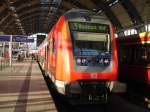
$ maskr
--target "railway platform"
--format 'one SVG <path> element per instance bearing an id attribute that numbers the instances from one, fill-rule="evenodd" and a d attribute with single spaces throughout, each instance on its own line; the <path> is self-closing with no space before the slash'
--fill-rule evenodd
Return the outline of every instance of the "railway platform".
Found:
<path id="1" fill-rule="evenodd" d="M 48 89 L 38 65 L 35 61 L 30 60 L 28 61 L 20 62 L 16 62 L 12 64 L 12 67 L 8 67 L 0 71 L 0 112 L 57 112 L 57 110 L 54 102 Z"/>

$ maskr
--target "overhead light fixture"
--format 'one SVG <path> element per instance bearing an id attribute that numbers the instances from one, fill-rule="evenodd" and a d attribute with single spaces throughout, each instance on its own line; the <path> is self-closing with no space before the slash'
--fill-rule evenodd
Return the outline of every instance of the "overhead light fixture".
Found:
<path id="1" fill-rule="evenodd" d="M 17 22 L 20 22 L 20 19 L 16 19 Z"/>
<path id="2" fill-rule="evenodd" d="M 13 12 L 15 9 L 15 7 L 11 6 L 10 7 L 10 8 Z"/>
<path id="3" fill-rule="evenodd" d="M 13 1 L 9 1 L 10 4 L 13 4 L 15 2 Z"/>
<path id="4" fill-rule="evenodd" d="M 17 18 L 18 18 L 18 16 L 15 12 L 13 15 Z"/>
<path id="5" fill-rule="evenodd" d="M 31 4 L 29 3 L 26 5 L 29 7 L 31 7 Z"/>
<path id="6" fill-rule="evenodd" d="M 96 11 L 95 7 L 94 9 L 91 10 Z"/>

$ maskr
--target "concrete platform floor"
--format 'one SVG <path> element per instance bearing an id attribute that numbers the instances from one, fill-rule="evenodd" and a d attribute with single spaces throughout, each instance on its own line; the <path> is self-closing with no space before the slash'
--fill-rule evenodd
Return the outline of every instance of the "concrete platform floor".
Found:
<path id="1" fill-rule="evenodd" d="M 27 61 L 25 62 L 13 63 L 12 67 L 10 67 L 6 68 L 1 71 L 0 72 L 0 112 L 57 112 L 54 102 L 50 94 L 43 77 L 41 72 L 39 68 L 37 63 L 32 61 Z"/>

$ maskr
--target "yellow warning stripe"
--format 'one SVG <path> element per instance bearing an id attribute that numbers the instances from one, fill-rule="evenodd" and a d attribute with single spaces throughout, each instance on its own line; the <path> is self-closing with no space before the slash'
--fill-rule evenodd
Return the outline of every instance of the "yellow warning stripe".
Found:
<path id="1" fill-rule="evenodd" d="M 150 38 L 150 32 L 141 32 L 140 34 L 139 32 L 139 37 L 142 38 L 146 37 L 149 38 Z"/>
<path id="2" fill-rule="evenodd" d="M 145 98 L 145 102 L 150 103 L 150 99 L 149 98 Z"/>

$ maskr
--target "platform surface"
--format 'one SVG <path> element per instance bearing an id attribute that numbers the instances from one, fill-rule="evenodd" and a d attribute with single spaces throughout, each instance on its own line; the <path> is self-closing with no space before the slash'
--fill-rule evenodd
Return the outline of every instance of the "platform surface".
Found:
<path id="1" fill-rule="evenodd" d="M 13 63 L 12 67 L 10 67 L 6 68 L 1 71 L 0 72 L 0 112 L 57 112 L 54 102 L 48 89 L 41 72 L 39 68 L 37 63 L 32 61 L 25 61 L 27 62 L 23 62 Z"/>

